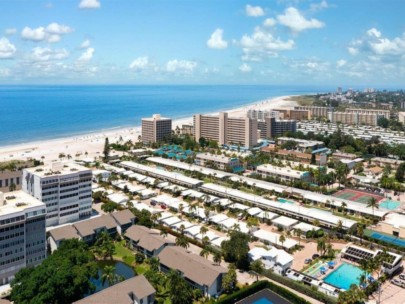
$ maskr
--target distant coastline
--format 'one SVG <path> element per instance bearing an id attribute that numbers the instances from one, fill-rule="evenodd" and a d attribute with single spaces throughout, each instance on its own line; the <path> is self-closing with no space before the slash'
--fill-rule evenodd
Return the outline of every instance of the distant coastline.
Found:
<path id="1" fill-rule="evenodd" d="M 108 137 L 110 142 L 117 142 L 121 137 L 124 141 L 131 140 L 136 143 L 141 132 L 140 124 L 127 127 L 119 127 L 90 132 L 84 132 L 79 135 L 73 135 L 45 140 L 38 140 L 25 143 L 0 146 L 0 161 L 5 161 L 17 159 L 25 159 L 29 158 L 42 159 L 46 162 L 58 161 L 58 154 L 63 153 L 66 155 L 70 155 L 74 158 L 90 158 L 97 157 L 101 152 L 106 137 Z M 243 116 L 248 109 L 259 109 L 263 110 L 275 108 L 290 107 L 298 104 L 290 98 L 298 95 L 287 95 L 249 103 L 236 108 L 223 109 L 218 111 L 208 112 L 204 113 L 213 115 L 226 110 L 231 116 Z M 192 123 L 192 116 L 173 118 L 173 128 L 186 124 Z M 80 157 L 75 156 L 80 154 Z"/>

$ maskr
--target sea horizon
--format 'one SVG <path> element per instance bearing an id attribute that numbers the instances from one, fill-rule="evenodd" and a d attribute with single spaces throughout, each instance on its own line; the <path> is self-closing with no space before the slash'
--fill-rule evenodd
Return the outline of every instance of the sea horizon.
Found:
<path id="1" fill-rule="evenodd" d="M 174 120 L 187 118 L 197 113 L 209 113 L 232 109 L 280 96 L 319 93 L 334 89 L 330 87 L 314 86 L 243 85 L 0 85 L 0 103 L 2 107 L 2 113 L 0 117 L 0 147 L 90 134 L 109 131 L 122 128 L 139 127 L 141 123 L 141 118 L 150 116 L 157 113 L 169 117 Z"/>

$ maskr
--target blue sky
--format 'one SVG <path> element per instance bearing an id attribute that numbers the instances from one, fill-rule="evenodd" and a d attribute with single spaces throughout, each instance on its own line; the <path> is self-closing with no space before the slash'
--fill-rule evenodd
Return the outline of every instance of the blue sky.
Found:
<path id="1" fill-rule="evenodd" d="M 10 84 L 189 84 L 288 84 L 379 85 L 402 88 L 405 81 L 405 2 L 394 0 L 389 1 L 363 0 L 350 1 L 310 0 L 241 1 L 235 0 L 155 0 L 53 0 L 48 1 L 32 0 L 0 0 L 0 83 Z"/>

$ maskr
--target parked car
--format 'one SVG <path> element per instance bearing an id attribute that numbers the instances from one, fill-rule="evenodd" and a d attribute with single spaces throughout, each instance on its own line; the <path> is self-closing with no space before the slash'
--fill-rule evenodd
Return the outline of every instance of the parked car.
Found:
<path id="1" fill-rule="evenodd" d="M 399 276 L 399 277 L 401 280 L 405 280 L 405 273 L 401 273 Z"/>
<path id="2" fill-rule="evenodd" d="M 161 207 L 161 209 L 167 209 L 167 206 L 164 204 L 162 204 Z"/>
<path id="3" fill-rule="evenodd" d="M 313 261 L 314 260 L 320 257 L 320 255 L 318 254 L 313 254 L 312 257 Z"/>
<path id="4" fill-rule="evenodd" d="M 399 286 L 403 288 L 405 288 L 405 281 L 403 281 L 399 279 L 397 279 L 395 278 L 391 280 L 391 283 L 395 285 Z"/>
<path id="5" fill-rule="evenodd" d="M 307 264 L 311 263 L 312 261 L 312 259 L 308 258 L 306 259 L 305 259 L 304 263 Z"/>
<path id="6" fill-rule="evenodd" d="M 150 203 L 152 206 L 156 206 L 157 203 L 155 201 L 151 201 Z"/>

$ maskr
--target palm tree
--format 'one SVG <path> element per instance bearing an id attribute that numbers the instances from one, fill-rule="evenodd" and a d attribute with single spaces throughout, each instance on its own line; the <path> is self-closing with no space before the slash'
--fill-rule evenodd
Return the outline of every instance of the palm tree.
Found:
<path id="1" fill-rule="evenodd" d="M 295 233 L 298 238 L 299 242 L 299 246 L 300 246 L 300 242 L 302 233 L 302 230 L 298 228 L 299 229 L 295 229 Z"/>
<path id="2" fill-rule="evenodd" d="M 346 209 L 345 208 L 347 207 L 347 203 L 343 202 L 341 203 L 342 213 L 345 214 L 346 213 Z"/>
<path id="3" fill-rule="evenodd" d="M 362 241 L 364 233 L 364 228 L 362 224 L 360 222 L 357 226 L 357 234 L 359 238 L 360 236 L 360 243 L 362 243 Z"/>
<path id="4" fill-rule="evenodd" d="M 317 250 L 321 255 L 322 256 L 324 255 L 326 248 L 326 241 L 324 237 L 317 239 Z"/>
<path id="5" fill-rule="evenodd" d="M 200 231 L 201 236 L 202 234 L 202 238 L 204 238 L 204 235 L 209 231 L 207 227 L 203 226 L 201 226 Z"/>
<path id="6" fill-rule="evenodd" d="M 221 264 L 222 260 L 222 256 L 220 251 L 215 251 L 213 255 L 213 259 L 214 263 L 218 264 L 219 265 Z"/>
<path id="7" fill-rule="evenodd" d="M 168 235 L 168 228 L 164 226 L 162 226 L 160 230 L 160 235 L 164 237 L 167 237 Z"/>
<path id="8" fill-rule="evenodd" d="M 181 235 L 177 237 L 175 241 L 176 246 L 177 246 L 187 249 L 190 245 L 189 246 L 189 241 L 187 239 L 184 235 Z"/>
<path id="9" fill-rule="evenodd" d="M 102 285 L 104 285 L 107 280 L 109 286 L 112 286 L 114 283 L 116 275 L 115 274 L 115 270 L 116 270 L 114 266 L 108 266 L 108 265 L 103 268 L 103 272 L 101 278 Z"/>
<path id="10" fill-rule="evenodd" d="M 200 256 L 201 256 L 207 259 L 210 253 L 209 247 L 208 246 L 204 246 L 200 252 Z"/>
<path id="11" fill-rule="evenodd" d="M 339 293 L 338 302 L 338 303 L 351 304 L 363 303 L 363 301 L 367 299 L 367 297 L 364 291 L 358 286 L 354 284 L 350 285 L 350 289 L 344 292 Z"/>
<path id="12" fill-rule="evenodd" d="M 150 218 L 155 225 L 160 217 L 161 219 L 162 214 L 159 212 L 155 213 L 153 213 Z"/>
<path id="13" fill-rule="evenodd" d="M 286 241 L 286 237 L 285 237 L 284 233 L 282 233 L 279 238 L 279 240 L 283 247 L 284 242 Z"/>
<path id="14" fill-rule="evenodd" d="M 373 219 L 374 217 L 374 209 L 379 209 L 379 205 L 375 197 L 370 197 L 369 201 L 368 199 L 367 207 L 371 207 L 372 209 L 373 215 Z"/>
<path id="15" fill-rule="evenodd" d="M 264 271 L 264 267 L 262 261 L 260 260 L 256 260 L 250 264 L 249 267 L 250 271 L 256 276 L 256 281 L 258 281 L 259 275 Z"/>

